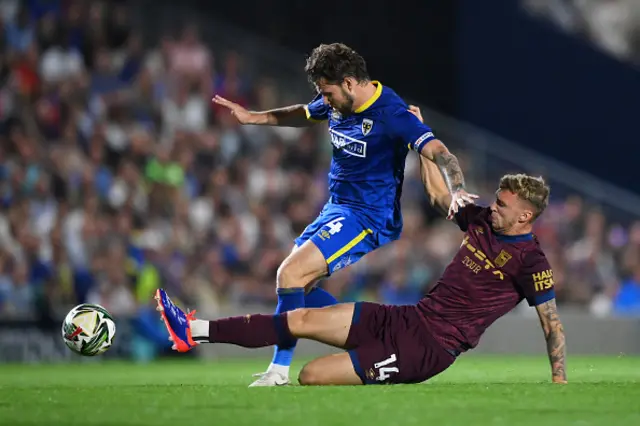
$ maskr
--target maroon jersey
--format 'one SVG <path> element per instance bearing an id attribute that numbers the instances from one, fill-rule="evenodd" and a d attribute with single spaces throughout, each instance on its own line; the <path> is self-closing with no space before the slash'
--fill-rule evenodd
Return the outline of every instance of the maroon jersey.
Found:
<path id="1" fill-rule="evenodd" d="M 489 208 L 470 205 L 457 212 L 456 222 L 465 234 L 459 250 L 433 289 L 419 302 L 418 307 L 424 315 L 430 331 L 446 349 L 463 352 L 477 345 L 482 334 L 493 322 L 510 311 L 525 298 L 532 307 L 555 298 L 553 272 L 534 234 L 507 236 L 494 233 L 491 226 L 491 212 Z"/>

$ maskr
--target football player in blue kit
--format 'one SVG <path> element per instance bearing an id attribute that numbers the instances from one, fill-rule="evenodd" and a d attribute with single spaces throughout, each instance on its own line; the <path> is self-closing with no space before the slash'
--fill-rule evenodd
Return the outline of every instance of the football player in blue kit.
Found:
<path id="1" fill-rule="evenodd" d="M 354 263 L 368 253 L 399 238 L 403 225 L 400 203 L 406 157 L 410 149 L 437 165 L 450 191 L 452 199 L 448 214 L 449 219 L 463 206 L 473 203 L 476 196 L 465 191 L 464 177 L 457 159 L 394 91 L 369 77 L 364 59 L 345 44 L 336 43 L 315 47 L 307 61 L 305 70 L 310 81 L 317 90 L 317 96 L 309 103 L 260 112 L 250 111 L 219 96 L 213 97 L 213 102 L 229 109 L 241 124 L 299 127 L 326 121 L 334 149 L 329 175 L 329 199 L 318 216 L 295 241 L 295 247 L 279 268 L 277 274 L 277 314 L 305 307 L 322 307 L 337 303 L 335 298 L 320 288 L 314 286 L 318 279 L 329 276 L 335 271 Z M 289 369 L 295 345 L 285 347 L 277 346 L 270 367 L 250 386 L 275 386 L 289 384 Z"/>

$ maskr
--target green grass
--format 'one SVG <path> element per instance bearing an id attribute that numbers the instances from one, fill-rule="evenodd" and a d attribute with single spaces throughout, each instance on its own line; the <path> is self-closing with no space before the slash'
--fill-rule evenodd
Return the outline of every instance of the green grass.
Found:
<path id="1" fill-rule="evenodd" d="M 355 426 L 404 425 L 463 426 L 492 425 L 584 426 L 591 425 L 640 425 L 640 357 L 572 357 L 568 366 L 570 384 L 565 386 L 549 384 L 549 368 L 545 358 L 464 356 L 446 372 L 430 381 L 421 385 L 308 388 L 298 386 L 248 389 L 252 374 L 264 368 L 265 360 L 204 362 L 162 362 L 145 365 L 121 363 L 102 363 L 59 365 L 0 365 L 0 425 L 154 425 L 216 426 L 227 425 L 346 425 Z"/>

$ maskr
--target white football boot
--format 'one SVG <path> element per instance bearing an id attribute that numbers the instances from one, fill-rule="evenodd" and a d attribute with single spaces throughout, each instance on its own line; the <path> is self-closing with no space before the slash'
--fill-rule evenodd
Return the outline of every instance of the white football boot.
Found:
<path id="1" fill-rule="evenodd" d="M 248 387 L 259 387 L 282 386 L 290 385 L 290 381 L 288 377 L 274 371 L 268 371 L 263 373 L 254 374 L 253 377 L 260 377 L 255 381 Z"/>

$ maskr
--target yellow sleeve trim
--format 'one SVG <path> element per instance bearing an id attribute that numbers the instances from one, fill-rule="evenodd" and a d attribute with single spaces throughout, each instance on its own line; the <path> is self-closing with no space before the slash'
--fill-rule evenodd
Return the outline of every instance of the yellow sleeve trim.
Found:
<path id="1" fill-rule="evenodd" d="M 319 120 L 312 118 L 310 112 L 308 108 L 308 105 L 304 105 L 304 108 L 307 120 L 308 120 L 315 123 L 320 123 L 324 121 L 326 120 Z"/>

